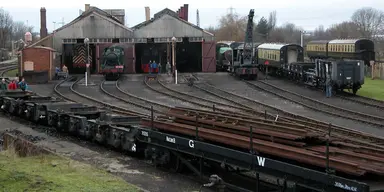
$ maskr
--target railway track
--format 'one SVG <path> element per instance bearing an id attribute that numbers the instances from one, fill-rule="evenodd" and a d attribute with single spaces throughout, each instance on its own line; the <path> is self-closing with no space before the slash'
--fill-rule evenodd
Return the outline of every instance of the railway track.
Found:
<path id="1" fill-rule="evenodd" d="M 0 76 L 3 77 L 5 76 L 7 72 L 12 70 L 17 69 L 17 65 L 13 63 L 11 64 L 0 64 Z"/>
<path id="2" fill-rule="evenodd" d="M 113 85 L 105 85 L 106 81 L 104 81 L 100 84 L 100 88 L 103 92 L 111 97 L 115 98 L 126 103 L 128 103 L 137 107 L 145 110 L 150 114 L 152 110 L 158 114 L 165 114 L 163 113 L 171 108 L 171 106 L 139 97 L 123 90 L 123 89 L 119 87 L 119 80 L 113 82 L 112 81 Z"/>
<path id="3" fill-rule="evenodd" d="M 374 99 L 357 95 L 353 95 L 353 94 L 346 92 L 341 93 L 343 94 L 337 94 L 336 97 L 343 98 L 341 99 L 347 100 L 358 103 L 369 106 L 378 108 L 382 110 L 384 110 L 384 101 Z"/>
<path id="4" fill-rule="evenodd" d="M 314 131 L 319 132 L 325 135 L 328 133 L 329 129 L 331 129 L 332 135 L 337 136 L 337 138 L 344 140 L 348 140 L 355 144 L 359 144 L 372 147 L 384 148 L 384 138 L 379 137 L 362 132 L 349 129 L 344 127 L 333 125 L 306 117 L 290 113 L 290 112 L 279 109 L 272 106 L 267 105 L 258 101 L 250 99 L 241 95 L 224 90 L 218 88 L 212 85 L 203 82 L 204 89 L 202 86 L 193 85 L 198 89 L 202 90 L 215 95 L 220 98 L 227 99 L 231 101 L 236 102 L 240 105 L 244 105 L 236 100 L 244 100 L 248 101 L 248 106 L 255 105 L 265 106 L 273 109 L 284 116 L 279 117 L 280 121 L 283 120 L 283 121 L 290 122 L 306 126 L 306 129 Z"/>
<path id="5" fill-rule="evenodd" d="M 328 114 L 334 116 L 342 117 L 343 118 L 361 122 L 367 124 L 373 125 L 384 129 L 384 118 L 359 112 L 346 109 L 333 105 L 323 102 L 311 98 L 276 86 L 263 81 L 253 81 L 255 82 L 243 81 L 247 84 L 252 87 L 257 89 L 274 95 L 287 100 L 293 102 L 311 109 L 317 111 Z"/>
<path id="6" fill-rule="evenodd" d="M 76 102 L 76 101 L 65 95 L 61 93 L 58 89 L 60 85 L 66 82 L 70 81 L 72 82 L 69 88 L 71 91 L 73 93 L 79 96 L 80 97 L 93 102 L 97 104 L 108 108 L 112 110 L 110 111 L 117 113 L 117 114 L 128 115 L 128 116 L 133 115 L 142 116 L 146 116 L 148 115 L 135 111 L 134 111 L 124 108 L 112 104 L 106 103 L 104 102 L 89 96 L 81 93 L 75 90 L 75 88 L 74 88 L 79 81 L 83 79 L 83 78 L 69 77 L 71 78 L 66 79 L 55 85 L 54 90 L 54 92 L 64 99 L 69 101 Z"/>
<path id="7" fill-rule="evenodd" d="M 251 111 L 248 109 L 244 109 L 244 108 L 229 104 L 222 103 L 217 101 L 207 99 L 197 96 L 179 91 L 175 89 L 173 89 L 167 86 L 162 82 L 158 79 L 155 81 L 150 83 L 146 81 L 145 80 L 145 85 L 151 90 L 166 96 L 183 101 L 183 102 L 187 102 L 204 109 L 212 111 L 212 110 L 224 112 L 231 114 L 232 113 L 238 112 Z"/>

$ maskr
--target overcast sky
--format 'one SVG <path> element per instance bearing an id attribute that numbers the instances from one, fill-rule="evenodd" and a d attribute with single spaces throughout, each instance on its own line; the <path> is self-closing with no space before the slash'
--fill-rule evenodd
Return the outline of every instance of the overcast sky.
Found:
<path id="1" fill-rule="evenodd" d="M 277 24 L 280 25 L 287 22 L 291 22 L 301 27 L 306 30 L 312 30 L 321 24 L 327 27 L 342 21 L 349 20 L 354 11 L 362 7 L 373 7 L 379 9 L 384 10 L 384 0 L 287 0 L 280 0 L 258 1 L 249 0 L 243 1 L 224 0 L 216 1 L 198 1 L 200 0 L 191 1 L 187 0 L 183 2 L 167 0 L 146 0 L 145 3 L 140 1 L 116 1 L 94 0 L 90 1 L 76 0 L 55 1 L 49 0 L 30 1 L 23 0 L 15 1 L 9 1 L 3 0 L 0 6 L 12 14 L 15 21 L 20 21 L 27 22 L 35 27 L 34 31 L 39 32 L 40 26 L 40 7 L 45 7 L 47 11 L 47 19 L 48 31 L 52 31 L 55 28 L 53 22 L 61 22 L 63 18 L 66 24 L 78 16 L 79 16 L 79 9 L 84 10 L 84 4 L 91 2 L 91 6 L 95 6 L 104 9 L 125 9 L 126 19 L 126 23 L 131 27 L 145 20 L 145 14 L 144 7 L 148 5 L 151 9 L 151 18 L 157 12 L 167 7 L 176 11 L 184 3 L 189 4 L 189 21 L 196 24 L 196 10 L 199 9 L 200 15 L 200 25 L 204 28 L 212 25 L 216 26 L 220 17 L 229 12 L 229 7 L 233 7 L 234 11 L 242 15 L 247 15 L 250 8 L 255 9 L 255 22 L 263 16 L 268 17 L 269 12 L 276 10 L 277 14 Z M 61 25 L 56 24 L 56 28 Z"/>

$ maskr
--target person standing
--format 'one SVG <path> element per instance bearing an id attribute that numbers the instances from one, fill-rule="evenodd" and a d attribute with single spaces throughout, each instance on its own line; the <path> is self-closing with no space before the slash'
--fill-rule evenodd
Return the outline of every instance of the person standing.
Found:
<path id="1" fill-rule="evenodd" d="M 153 67 L 152 65 L 153 69 L 153 72 L 156 73 L 157 65 L 157 64 L 154 59 L 153 63 Z"/>
<path id="2" fill-rule="evenodd" d="M 171 70 L 171 66 L 169 62 L 169 60 L 166 65 L 166 71 L 169 77 Z"/>
<path id="3" fill-rule="evenodd" d="M 149 74 L 153 73 L 152 72 L 152 69 L 153 65 L 151 59 L 149 62 Z"/>
<path id="4" fill-rule="evenodd" d="M 3 78 L 0 85 L 0 90 L 3 91 L 7 91 L 7 84 L 4 78 Z"/>
<path id="5" fill-rule="evenodd" d="M 17 89 L 16 80 L 12 80 L 12 81 L 8 86 L 8 90 L 16 90 Z"/>
<path id="6" fill-rule="evenodd" d="M 158 68 L 158 74 L 161 74 L 162 68 L 162 66 L 160 62 L 159 61 Z"/>
<path id="7" fill-rule="evenodd" d="M 332 96 L 332 86 L 331 77 L 329 73 L 327 73 L 326 78 L 326 97 L 328 98 Z"/>
<path id="8" fill-rule="evenodd" d="M 19 86 L 21 90 L 25 91 L 29 88 L 28 87 L 27 83 L 26 83 L 24 78 L 21 78 L 23 79 L 19 82 Z"/>

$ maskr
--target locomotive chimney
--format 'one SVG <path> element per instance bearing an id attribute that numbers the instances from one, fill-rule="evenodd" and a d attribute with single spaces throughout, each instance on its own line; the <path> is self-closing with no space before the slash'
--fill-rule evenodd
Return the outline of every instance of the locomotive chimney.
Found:
<path id="1" fill-rule="evenodd" d="M 145 7 L 145 15 L 146 21 L 149 21 L 150 19 L 150 8 L 149 7 Z"/>
<path id="2" fill-rule="evenodd" d="M 183 18 L 184 16 L 184 20 L 188 21 L 188 13 L 189 15 L 188 10 L 189 5 L 188 4 L 184 4 L 184 12 L 183 10 L 184 13 Z"/>
<path id="3" fill-rule="evenodd" d="M 90 8 L 90 4 L 85 4 L 85 8 L 84 12 L 88 11 Z"/>
<path id="4" fill-rule="evenodd" d="M 47 36 L 48 32 L 47 33 L 46 17 L 46 10 L 43 6 L 40 10 L 40 24 L 41 22 L 40 27 L 41 25 L 40 32 L 40 37 L 41 39 Z"/>

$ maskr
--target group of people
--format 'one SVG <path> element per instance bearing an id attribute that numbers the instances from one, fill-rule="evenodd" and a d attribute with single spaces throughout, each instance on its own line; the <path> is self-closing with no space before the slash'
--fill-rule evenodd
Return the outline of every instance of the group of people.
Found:
<path id="1" fill-rule="evenodd" d="M 66 65 L 63 65 L 61 70 L 59 67 L 56 67 L 55 70 L 55 75 L 56 79 L 59 79 L 61 77 L 67 78 L 68 74 L 68 69 Z"/>
<path id="2" fill-rule="evenodd" d="M 4 78 L 3 78 L 0 84 L 0 90 L 3 91 L 13 90 L 20 89 L 24 91 L 29 90 L 29 88 L 23 77 L 20 82 L 18 78 L 17 78 L 13 80 L 9 83 L 8 84 Z"/>
<path id="3" fill-rule="evenodd" d="M 158 68 L 158 74 L 161 74 L 162 72 L 162 67 L 161 63 L 157 64 L 156 61 L 150 61 L 149 64 L 150 68 L 149 73 L 151 74 L 154 70 L 154 69 Z M 171 64 L 168 62 L 167 61 L 166 68 L 166 72 L 169 76 L 171 73 Z"/>

